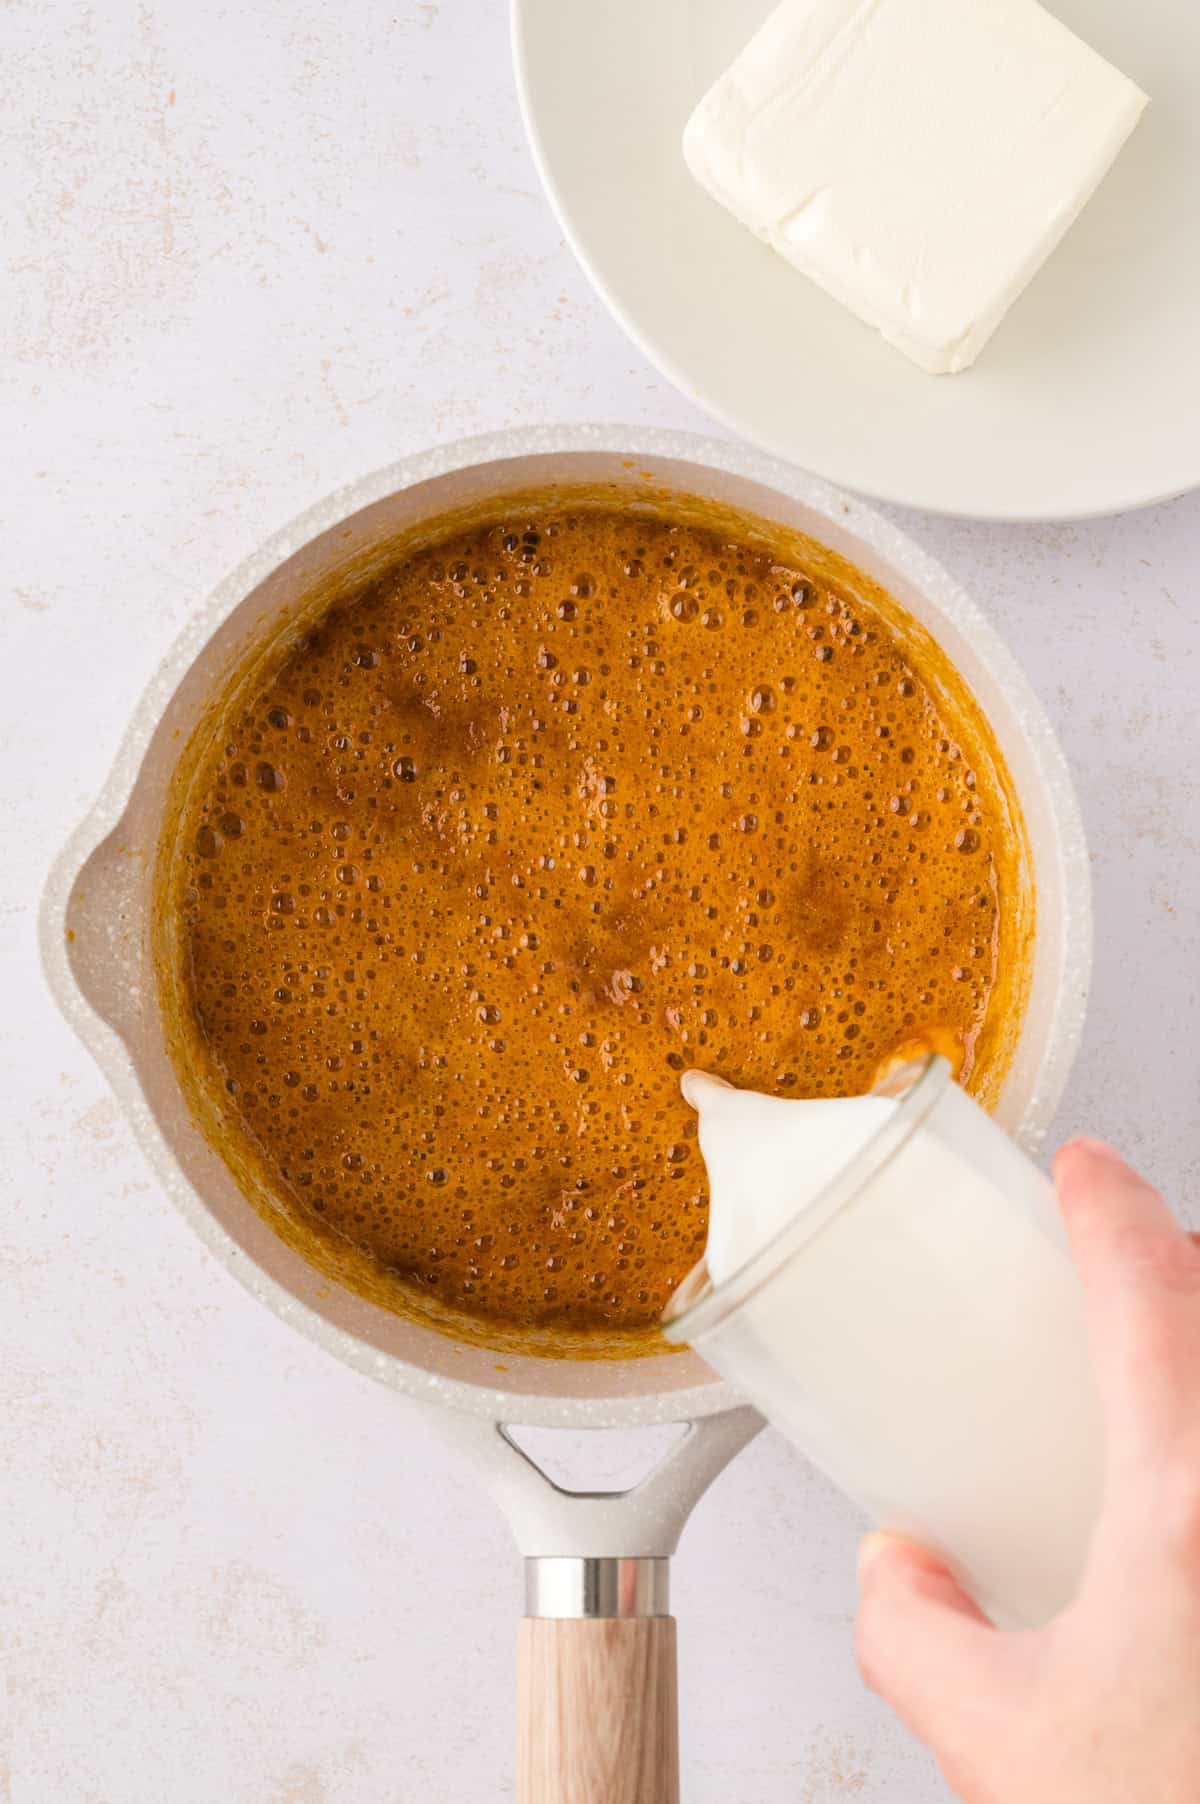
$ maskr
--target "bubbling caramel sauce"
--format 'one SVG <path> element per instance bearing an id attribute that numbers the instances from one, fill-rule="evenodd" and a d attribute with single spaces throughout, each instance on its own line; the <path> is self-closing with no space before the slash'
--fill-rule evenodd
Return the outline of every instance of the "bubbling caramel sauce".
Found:
<path id="1" fill-rule="evenodd" d="M 193 739 L 160 861 L 178 1027 L 173 1052 L 199 1119 L 261 1209 L 311 1260 L 377 1301 L 488 1345 L 581 1353 L 654 1351 L 662 1306 L 704 1248 L 706 1177 L 678 1075 L 695 1064 L 743 1086 L 801 1096 L 862 1092 L 900 1048 L 950 1048 L 966 1086 L 986 1101 L 1003 1078 L 1028 965 L 1031 912 L 1019 821 L 989 728 L 934 645 L 866 581 L 749 529 L 550 500 L 513 505 L 362 580 L 232 687 Z"/>

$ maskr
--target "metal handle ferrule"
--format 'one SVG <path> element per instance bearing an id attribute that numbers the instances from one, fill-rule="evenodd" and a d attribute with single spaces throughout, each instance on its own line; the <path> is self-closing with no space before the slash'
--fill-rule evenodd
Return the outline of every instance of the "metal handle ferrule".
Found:
<path id="1" fill-rule="evenodd" d="M 621 1618 L 662 1617 L 669 1616 L 669 1560 L 664 1557 L 587 1557 L 551 1556 L 525 1558 L 525 1614 L 530 1617 L 553 1618 Z"/>

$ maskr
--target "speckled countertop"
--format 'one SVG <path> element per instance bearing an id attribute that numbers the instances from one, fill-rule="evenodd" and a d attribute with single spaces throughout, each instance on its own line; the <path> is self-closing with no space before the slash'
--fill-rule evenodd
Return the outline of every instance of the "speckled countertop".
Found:
<path id="1" fill-rule="evenodd" d="M 5 247 L 3 708 L 3 1229 L 0 1379 L 6 1526 L 0 1553 L 0 1622 L 11 1689 L 0 1793 L 9 1804 L 469 1804 L 510 1795 L 516 1571 L 504 1526 L 470 1474 L 377 1388 L 285 1329 L 212 1262 L 157 1190 L 99 1075 L 49 1003 L 35 957 L 35 902 L 48 861 L 94 799 L 134 701 L 182 624 L 222 576 L 285 520 L 333 487 L 430 441 L 525 421 L 609 419 L 708 428 L 625 342 L 575 268 L 536 184 L 513 99 L 504 11 L 494 0 L 344 4 L 13 0 L 3 13 Z M 1086 1125 L 1116 1138 L 1182 1203 L 1199 1196 L 1200 495 L 1123 520 L 1027 529 L 903 519 L 988 610 L 1042 694 L 1075 768 L 1095 858 L 1098 962 L 1090 1021 L 1057 1136 Z M 857 1684 L 849 1637 L 855 1522 L 775 1437 L 761 1437 L 696 1511 L 676 1566 L 689 1804 L 928 1804 L 944 1795 L 931 1766 Z"/>

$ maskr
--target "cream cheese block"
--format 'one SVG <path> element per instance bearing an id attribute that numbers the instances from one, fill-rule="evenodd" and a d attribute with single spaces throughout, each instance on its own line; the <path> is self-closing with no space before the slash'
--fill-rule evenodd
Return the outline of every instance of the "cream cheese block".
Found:
<path id="1" fill-rule="evenodd" d="M 968 367 L 1094 192 L 1147 104 L 1142 91 L 1034 0 L 784 0 L 694 110 L 683 136 L 684 155 L 693 174 L 710 194 L 787 260 L 929 372 L 956 372 Z"/>

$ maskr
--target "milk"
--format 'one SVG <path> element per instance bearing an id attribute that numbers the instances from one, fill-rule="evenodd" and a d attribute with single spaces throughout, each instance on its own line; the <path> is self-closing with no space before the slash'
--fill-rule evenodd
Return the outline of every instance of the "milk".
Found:
<path id="1" fill-rule="evenodd" d="M 744 1391 L 876 1524 L 916 1537 L 944 1554 L 995 1620 L 1013 1625 L 1043 1623 L 1068 1601 L 1078 1581 L 1099 1503 L 1102 1449 L 1100 1415 L 1089 1367 L 1081 1291 L 1065 1246 L 1051 1185 L 951 1080 L 942 1060 L 905 1094 L 834 1101 L 782 1099 L 738 1091 L 700 1072 L 686 1075 L 684 1093 L 699 1113 L 699 1137 L 710 1178 L 709 1276 L 739 1300 L 723 1312 L 720 1288 L 667 1331 L 693 1340 L 705 1359 Z M 765 1246 L 764 1272 L 738 1273 Z"/>
<path id="2" fill-rule="evenodd" d="M 705 1259 L 712 1282 L 721 1284 L 814 1201 L 895 1110 L 896 1100 L 880 1096 L 796 1101 L 738 1089 L 707 1073 L 689 1070 L 680 1082 L 684 1097 L 698 1113 L 699 1144 L 707 1167 L 711 1204 Z"/>

